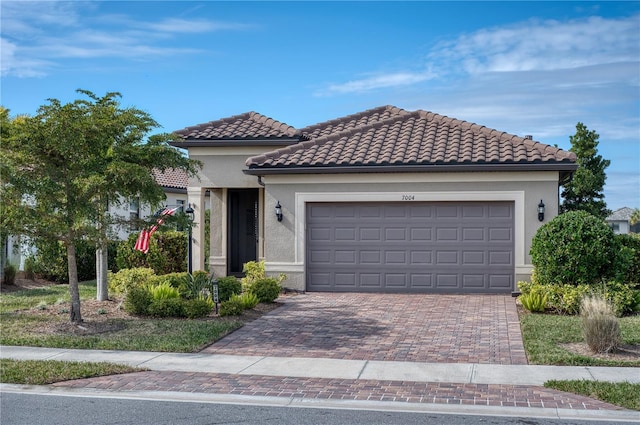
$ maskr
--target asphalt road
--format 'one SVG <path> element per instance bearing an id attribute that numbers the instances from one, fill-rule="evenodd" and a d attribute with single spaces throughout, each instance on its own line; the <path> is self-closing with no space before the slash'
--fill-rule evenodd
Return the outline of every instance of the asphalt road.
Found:
<path id="1" fill-rule="evenodd" d="M 562 420 L 492 416 L 451 415 L 447 414 L 390 412 L 363 410 L 348 410 L 317 408 L 302 408 L 192 402 L 180 402 L 118 398 L 100 398 L 96 397 L 48 395 L 2 392 L 0 396 L 0 424 L 5 425 L 65 425 L 84 424 L 99 425 L 116 424 L 129 425 L 133 424 L 166 425 L 260 424 L 289 425 L 322 424 L 333 425 L 390 425 L 437 424 L 458 425 L 465 424 L 500 425 L 511 424 L 532 425 L 585 424 L 580 420 Z M 588 421 L 589 425 L 624 423 Z"/>

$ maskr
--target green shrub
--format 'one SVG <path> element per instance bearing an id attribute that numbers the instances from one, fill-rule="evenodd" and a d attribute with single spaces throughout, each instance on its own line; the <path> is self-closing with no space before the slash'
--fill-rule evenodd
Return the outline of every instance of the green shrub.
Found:
<path id="1" fill-rule="evenodd" d="M 281 289 L 281 287 L 276 278 L 263 278 L 254 282 L 250 287 L 248 292 L 252 293 L 256 295 L 260 302 L 264 302 L 269 303 L 275 301 L 279 296 Z"/>
<path id="2" fill-rule="evenodd" d="M 16 266 L 12 264 L 8 263 L 9 264 L 6 264 L 3 271 L 4 273 L 3 278 L 3 282 L 1 282 L 5 285 L 14 285 L 15 283 L 16 276 L 17 272 Z"/>
<path id="3" fill-rule="evenodd" d="M 258 298 L 255 294 L 248 292 L 244 292 L 246 293 L 232 295 L 230 299 L 238 300 L 242 305 L 245 310 L 252 309 L 260 302 Z"/>
<path id="4" fill-rule="evenodd" d="M 243 264 L 243 273 L 246 275 L 241 279 L 241 283 L 243 290 L 247 291 L 255 282 L 261 279 L 266 278 L 265 269 L 265 265 L 264 261 L 257 262 L 255 261 L 251 261 Z"/>
<path id="5" fill-rule="evenodd" d="M 635 304 L 634 291 L 631 285 L 614 281 L 604 283 L 598 292 L 611 304 L 614 314 L 619 317 L 627 313 L 633 312 L 634 304 Z"/>
<path id="6" fill-rule="evenodd" d="M 36 271 L 36 265 L 34 256 L 30 255 L 31 256 L 26 257 L 24 262 L 24 266 L 25 278 L 32 280 L 34 280 L 36 276 L 35 269 Z"/>
<path id="7" fill-rule="evenodd" d="M 150 292 L 144 286 L 137 286 L 131 288 L 126 294 L 124 304 L 124 308 L 127 313 L 135 315 L 144 316 L 149 314 L 148 310 L 153 300 Z"/>
<path id="8" fill-rule="evenodd" d="M 143 286 L 147 284 L 147 282 L 154 274 L 153 270 L 148 268 L 133 268 L 131 269 L 123 269 L 116 273 L 109 273 L 108 278 L 108 287 L 111 292 L 118 294 L 124 294 L 130 289 L 137 286 Z"/>
<path id="9" fill-rule="evenodd" d="M 580 310 L 580 305 L 584 297 L 591 294 L 594 289 L 588 285 L 570 285 L 551 284 L 545 285 L 547 292 L 547 306 L 558 314 L 577 315 Z"/>
<path id="10" fill-rule="evenodd" d="M 243 314 L 241 313 L 245 310 L 242 303 L 239 299 L 231 297 L 233 298 L 221 303 L 219 311 L 219 316 L 233 316 Z"/>
<path id="11" fill-rule="evenodd" d="M 631 307 L 631 312 L 640 312 L 640 290 L 634 290 L 633 293 L 633 297 L 632 295 L 633 301 Z"/>
<path id="12" fill-rule="evenodd" d="M 527 297 L 533 294 L 544 294 L 546 297 L 546 307 L 550 310 L 558 314 L 574 315 L 579 313 L 582 300 L 586 297 L 596 295 L 602 296 L 611 303 L 614 313 L 619 316 L 635 311 L 634 307 L 640 299 L 640 294 L 637 299 L 631 284 L 624 284 L 614 281 L 610 281 L 594 285 L 567 285 L 545 284 L 530 282 L 518 282 L 518 286 L 522 294 L 521 301 L 523 296 Z"/>
<path id="13" fill-rule="evenodd" d="M 615 349 L 620 345 L 621 339 L 621 333 L 618 321 L 615 316 L 611 306 L 603 297 L 585 297 L 581 304 L 581 314 L 583 330 L 585 341 L 591 350 L 595 353 L 607 353 Z"/>
<path id="14" fill-rule="evenodd" d="M 185 297 L 189 299 L 198 298 L 198 296 L 204 293 L 208 294 L 210 285 L 209 284 L 209 276 L 207 272 L 199 270 L 192 273 L 191 275 L 187 274 L 186 277 Z"/>
<path id="15" fill-rule="evenodd" d="M 148 290 L 151 295 L 153 300 L 163 300 L 176 298 L 180 299 L 180 294 L 178 289 L 171 286 L 168 281 L 155 286 L 149 287 L 148 286 Z"/>
<path id="16" fill-rule="evenodd" d="M 169 285 L 170 284 L 169 279 L 165 276 L 167 275 L 153 275 L 146 281 L 145 286 L 148 288 L 150 288 L 165 284 Z"/>
<path id="17" fill-rule="evenodd" d="M 536 291 L 521 295 L 519 298 L 524 308 L 532 312 L 544 312 L 547 302 L 547 294 Z"/>
<path id="18" fill-rule="evenodd" d="M 619 250 L 618 261 L 615 262 L 613 274 L 619 282 L 634 284 L 636 288 L 640 289 L 640 234 L 622 234 L 615 235 L 615 239 L 619 246 Z"/>
<path id="19" fill-rule="evenodd" d="M 165 299 L 157 299 L 152 301 L 148 308 L 148 312 L 150 316 L 160 318 L 173 317 L 178 318 L 182 317 L 186 317 L 184 302 L 181 298 L 167 298 Z"/>
<path id="20" fill-rule="evenodd" d="M 209 298 L 201 297 L 183 301 L 185 316 L 192 319 L 195 318 L 199 318 L 208 316 L 214 309 L 214 304 Z"/>
<path id="21" fill-rule="evenodd" d="M 188 247 L 187 244 L 187 237 L 183 232 L 170 231 L 165 232 L 155 232 L 150 239 L 149 250 L 146 254 L 136 250 L 134 248 L 138 233 L 134 233 L 130 234 L 128 240 L 121 242 L 118 246 L 116 258 L 117 265 L 120 269 L 129 268 L 137 268 L 141 267 L 152 268 L 156 274 L 161 275 L 176 272 L 183 272 L 187 270 L 186 260 Z"/>
<path id="22" fill-rule="evenodd" d="M 173 287 L 179 289 L 182 293 L 186 287 L 189 274 L 186 272 L 175 272 L 163 275 L 163 276 L 169 283 Z"/>
<path id="23" fill-rule="evenodd" d="M 240 294 L 242 291 L 242 283 L 236 277 L 232 276 L 228 276 L 217 279 L 219 288 L 218 291 L 219 297 L 219 301 L 222 302 L 226 301 L 230 299 L 232 295 Z"/>
<path id="24" fill-rule="evenodd" d="M 614 235 L 612 231 L 602 220 L 583 211 L 571 211 L 560 215 L 539 228 L 533 239 L 530 254 L 536 271 L 538 282 L 545 284 L 553 283 L 575 285 L 595 283 L 608 276 L 611 272 L 611 266 L 616 255 L 615 250 Z"/>
<path id="25" fill-rule="evenodd" d="M 48 280 L 59 283 L 68 283 L 68 265 L 66 248 L 62 242 L 39 239 L 34 242 L 36 253 L 30 261 L 30 271 Z M 85 240 L 76 241 L 76 261 L 78 277 L 79 281 L 91 280 L 96 278 L 96 248 L 95 244 Z M 109 269 L 115 270 L 113 259 L 115 258 L 115 249 L 117 241 L 108 243 L 109 257 Z"/>

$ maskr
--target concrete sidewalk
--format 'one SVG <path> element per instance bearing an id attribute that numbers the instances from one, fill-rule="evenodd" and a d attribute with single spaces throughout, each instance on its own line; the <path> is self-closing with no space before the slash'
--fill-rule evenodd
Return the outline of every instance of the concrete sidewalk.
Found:
<path id="1" fill-rule="evenodd" d="M 1 384 L 1 391 L 28 391 L 49 394 L 81 394 L 96 397 L 117 397 L 276 405 L 303 407 L 321 407 L 376 410 L 391 410 L 572 419 L 592 419 L 639 422 L 640 413 L 626 410 L 591 399 L 540 387 L 549 379 L 577 379 L 640 383 L 640 368 L 598 367 L 565 367 L 553 366 L 407 362 L 288 357 L 244 356 L 124 351 L 112 351 L 0 346 L 0 357 L 27 360 L 46 360 L 110 362 L 145 368 L 148 372 L 85 379 L 38 387 Z"/>
<path id="2" fill-rule="evenodd" d="M 539 386 L 550 380 L 589 380 L 640 383 L 640 368 L 616 367 L 520 365 L 441 363 L 427 363 L 309 358 L 238 356 L 194 353 L 177 353 L 67 349 L 9 346 L 0 346 L 0 357 L 27 360 L 47 360 L 105 362 L 124 364 L 156 371 L 172 371 L 274 376 L 306 378 L 363 379 L 389 381 L 436 382 L 484 384 L 532 385 Z"/>

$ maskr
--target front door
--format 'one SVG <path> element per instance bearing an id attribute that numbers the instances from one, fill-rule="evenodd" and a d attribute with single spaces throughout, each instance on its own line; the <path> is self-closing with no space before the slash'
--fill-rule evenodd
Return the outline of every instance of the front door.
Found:
<path id="1" fill-rule="evenodd" d="M 247 262 L 257 260 L 258 238 L 258 189 L 228 189 L 228 265 L 227 275 L 242 276 L 243 265 Z"/>

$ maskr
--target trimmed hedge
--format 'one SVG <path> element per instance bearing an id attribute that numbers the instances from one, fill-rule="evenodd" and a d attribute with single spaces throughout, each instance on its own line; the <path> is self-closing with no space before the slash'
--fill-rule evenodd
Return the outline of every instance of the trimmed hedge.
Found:
<path id="1" fill-rule="evenodd" d="M 590 285 L 612 276 L 612 266 L 616 260 L 615 241 L 613 232 L 602 220 L 583 211 L 570 211 L 556 217 L 548 223 L 539 228 L 533 239 L 530 253 L 538 281 L 543 284 L 561 284 L 578 285 L 585 284 Z"/>
<path id="2" fill-rule="evenodd" d="M 130 234 L 127 240 L 120 243 L 117 250 L 116 262 L 119 269 L 143 267 L 148 268 L 152 268 L 156 274 L 161 275 L 177 272 L 185 272 L 187 268 L 188 238 L 183 232 L 171 231 L 165 232 L 156 232 L 151 236 L 149 248 L 149 253 L 144 253 L 133 249 L 138 235 L 137 233 Z"/>

